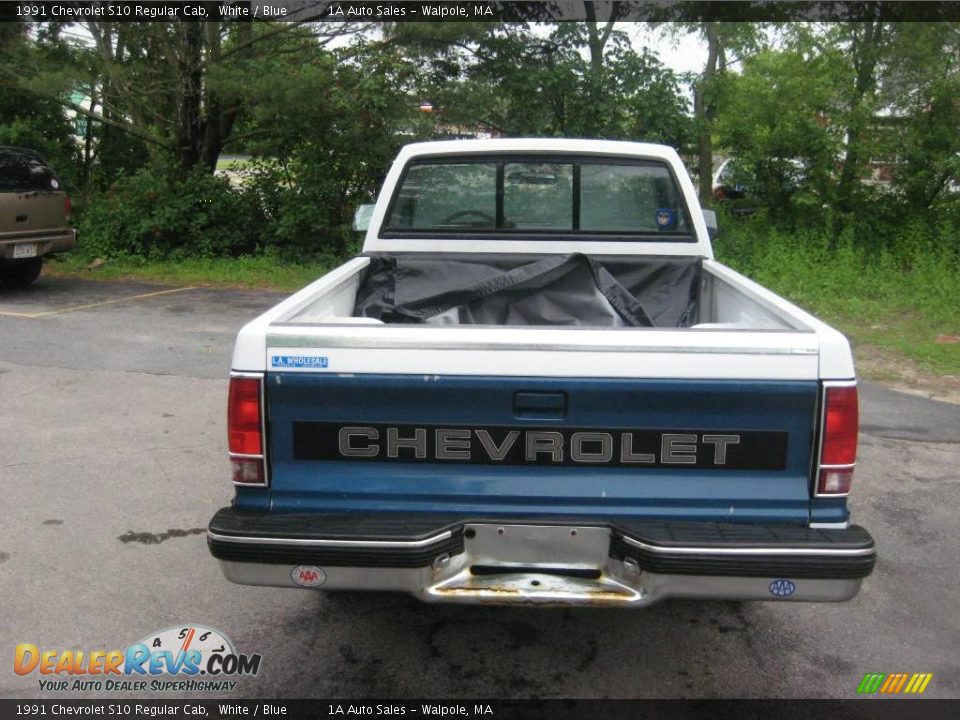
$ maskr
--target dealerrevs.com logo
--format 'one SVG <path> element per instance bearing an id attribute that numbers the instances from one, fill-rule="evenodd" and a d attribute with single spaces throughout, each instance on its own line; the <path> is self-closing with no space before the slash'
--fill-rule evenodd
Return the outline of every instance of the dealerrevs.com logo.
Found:
<path id="1" fill-rule="evenodd" d="M 187 625 L 166 629 L 149 635 L 123 650 L 68 650 L 46 649 L 30 643 L 17 644 L 14 655 L 14 672 L 21 676 L 38 675 L 39 689 L 45 691 L 220 691 L 233 691 L 237 684 L 236 677 L 256 675 L 260 668 L 261 654 L 238 654 L 231 641 L 221 632 L 199 625 Z"/>

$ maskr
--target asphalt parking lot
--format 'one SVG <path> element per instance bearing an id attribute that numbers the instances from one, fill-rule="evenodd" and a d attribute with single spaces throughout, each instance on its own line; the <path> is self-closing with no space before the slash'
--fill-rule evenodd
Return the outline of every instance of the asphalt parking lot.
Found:
<path id="1" fill-rule="evenodd" d="M 0 291 L 0 490 L 5 515 L 0 527 L 0 658 L 0 697 L 55 697 L 38 689 L 37 675 L 19 677 L 10 669 L 15 644 L 29 642 L 46 649 L 120 649 L 161 628 L 197 623 L 222 630 L 241 652 L 263 655 L 260 674 L 239 681 L 235 695 L 246 697 L 416 698 L 571 697 L 852 697 L 865 672 L 933 672 L 926 697 L 960 697 L 960 565 L 960 478 L 960 408 L 862 383 L 861 448 L 852 504 L 856 522 L 871 530 L 880 548 L 877 568 L 853 602 L 832 605 L 671 601 L 643 610 L 495 608 L 426 605 L 401 595 L 334 594 L 230 585 L 207 553 L 203 531 L 211 515 L 232 497 L 225 451 L 225 395 L 233 338 L 239 326 L 282 297 L 271 293 L 43 278 L 25 292 Z"/>

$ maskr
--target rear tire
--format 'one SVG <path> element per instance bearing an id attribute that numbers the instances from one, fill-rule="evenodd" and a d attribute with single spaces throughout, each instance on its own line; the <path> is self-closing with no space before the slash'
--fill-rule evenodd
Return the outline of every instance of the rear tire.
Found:
<path id="1" fill-rule="evenodd" d="M 26 261 L 0 265 L 0 283 L 9 288 L 14 289 L 19 289 L 27 287 L 34 282 L 41 273 L 43 257 L 37 257 Z"/>

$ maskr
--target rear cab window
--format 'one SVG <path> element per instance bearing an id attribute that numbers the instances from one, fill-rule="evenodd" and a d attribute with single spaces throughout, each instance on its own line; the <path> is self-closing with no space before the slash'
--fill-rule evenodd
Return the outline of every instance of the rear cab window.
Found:
<path id="1" fill-rule="evenodd" d="M 51 168 L 38 156 L 32 153 L 7 149 L 0 149 L 0 192 L 58 191 L 63 189 L 60 180 Z"/>
<path id="2" fill-rule="evenodd" d="M 659 161 L 614 158 L 558 157 L 532 157 L 528 158 L 479 156 L 471 158 L 424 157 L 413 160 L 406 167 L 386 215 L 382 237 L 440 236 L 524 237 L 570 235 L 579 238 L 621 236 L 643 240 L 694 241 L 691 224 L 678 184 L 667 164 Z"/>

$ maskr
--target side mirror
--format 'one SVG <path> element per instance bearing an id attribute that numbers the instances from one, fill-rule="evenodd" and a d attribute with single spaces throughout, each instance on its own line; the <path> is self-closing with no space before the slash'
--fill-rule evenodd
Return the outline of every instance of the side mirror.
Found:
<path id="1" fill-rule="evenodd" d="M 717 216 L 715 211 L 710 209 L 702 209 L 702 212 L 707 229 L 709 238 L 712 240 L 717 237 L 719 233 L 719 229 L 717 221 Z"/>
<path id="2" fill-rule="evenodd" d="M 353 221 L 353 230 L 360 232 L 364 232 L 368 229 L 374 208 L 374 204 L 362 204 L 356 209 Z"/>

